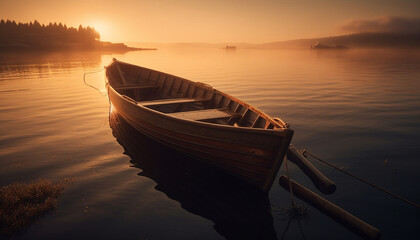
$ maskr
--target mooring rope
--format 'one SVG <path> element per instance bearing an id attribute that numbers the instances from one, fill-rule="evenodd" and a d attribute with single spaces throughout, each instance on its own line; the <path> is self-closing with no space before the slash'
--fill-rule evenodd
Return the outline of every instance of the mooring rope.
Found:
<path id="1" fill-rule="evenodd" d="M 300 218 L 300 217 L 305 216 L 304 208 L 297 205 L 295 199 L 294 192 L 293 194 L 292 182 L 290 177 L 290 173 L 288 167 L 288 160 L 286 156 L 285 157 L 284 159 L 285 163 L 286 173 L 288 178 L 288 182 L 290 195 L 292 204 L 292 208 L 289 210 L 293 212 L 289 212 L 289 220 L 285 231 L 283 234 L 281 239 L 284 239 L 285 236 L 290 224 L 293 215 L 297 214 L 297 220 L 300 231 L 301 234 L 303 239 L 305 240 L 306 238 L 301 225 Z"/>
<path id="2" fill-rule="evenodd" d="M 290 197 L 291 197 L 292 205 L 293 208 L 296 208 L 297 205 L 296 204 L 294 196 L 292 187 L 291 182 L 290 180 L 289 181 Z M 290 172 L 289 174 L 288 163 L 287 165 L 288 161 L 287 157 L 286 156 L 284 160 L 285 162 L 285 166 L 288 179 L 291 179 L 290 178 Z"/>
<path id="3" fill-rule="evenodd" d="M 397 194 L 391 192 L 366 180 L 353 174 L 341 169 L 326 161 L 320 158 L 305 150 L 302 150 L 301 152 L 303 156 L 308 155 L 325 164 L 336 169 L 337 170 L 350 176 L 358 180 L 371 186 L 388 194 L 394 197 L 412 205 L 418 208 L 420 208 L 420 205 L 401 196 Z"/>
<path id="4" fill-rule="evenodd" d="M 107 96 L 107 92 L 106 94 L 102 94 L 102 91 L 98 88 L 94 86 L 87 83 L 86 80 L 86 75 L 91 74 L 93 74 L 101 72 L 106 68 L 104 68 L 98 71 L 84 73 L 83 78 L 83 80 L 85 84 L 86 85 L 96 90 L 103 96 Z"/>

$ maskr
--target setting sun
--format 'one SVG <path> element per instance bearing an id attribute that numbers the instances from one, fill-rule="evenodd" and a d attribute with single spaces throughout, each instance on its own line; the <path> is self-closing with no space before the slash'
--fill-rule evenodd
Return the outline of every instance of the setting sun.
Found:
<path id="1" fill-rule="evenodd" d="M 109 24 L 103 21 L 93 21 L 87 25 L 94 28 L 100 35 L 100 39 L 105 41 L 110 39 L 111 32 L 110 29 Z"/>

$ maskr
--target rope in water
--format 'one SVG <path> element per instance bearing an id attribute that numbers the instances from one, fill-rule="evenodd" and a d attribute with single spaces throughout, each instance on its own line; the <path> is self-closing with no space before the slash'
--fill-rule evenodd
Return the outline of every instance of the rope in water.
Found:
<path id="1" fill-rule="evenodd" d="M 325 164 L 336 169 L 337 170 L 350 176 L 358 180 L 371 186 L 388 194 L 396 198 L 406 202 L 418 208 L 420 208 L 420 205 L 401 196 L 397 194 L 395 194 L 387 190 L 368 181 L 364 179 L 346 171 L 339 168 L 330 163 L 326 162 L 328 161 L 323 160 L 309 152 L 305 151 L 307 150 L 302 150 L 301 152 L 303 156 L 308 155 Z"/>
<path id="2" fill-rule="evenodd" d="M 84 73 L 83 78 L 83 80 L 85 84 L 86 85 L 96 90 L 103 96 L 106 96 L 107 94 L 107 93 L 104 95 L 100 89 L 92 85 L 87 83 L 86 80 L 86 75 L 91 74 L 93 74 L 101 72 L 106 68 L 104 68 L 98 71 Z"/>
<path id="3" fill-rule="evenodd" d="M 297 205 L 296 204 L 294 196 L 292 187 L 291 182 L 290 180 L 289 183 L 290 195 L 293 208 L 296 208 Z M 284 157 L 286 171 L 288 179 L 290 179 L 290 175 L 288 167 L 288 160 L 286 156 L 285 159 Z"/>

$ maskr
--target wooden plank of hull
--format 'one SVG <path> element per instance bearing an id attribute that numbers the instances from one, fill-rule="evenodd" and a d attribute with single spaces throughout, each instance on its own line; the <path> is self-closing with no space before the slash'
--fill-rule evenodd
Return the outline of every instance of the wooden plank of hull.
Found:
<path id="1" fill-rule="evenodd" d="M 238 156 L 234 157 L 227 151 L 217 150 L 203 146 L 201 146 L 187 142 L 179 141 L 176 139 L 151 131 L 150 128 L 131 122 L 130 124 L 146 135 L 158 141 L 170 146 L 183 152 L 201 159 L 205 159 L 207 163 L 218 166 L 220 168 L 224 169 L 253 184 L 261 188 L 273 164 L 264 167 L 256 163 L 252 164 L 252 162 L 247 163 L 244 161 L 250 159 L 242 159 Z M 246 156 L 245 153 L 242 157 Z"/>
<path id="2" fill-rule="evenodd" d="M 149 126 L 151 125 L 139 123 L 130 123 L 133 125 L 139 130 L 157 138 L 179 148 L 187 149 L 191 154 L 198 153 L 193 155 L 195 155 L 203 153 L 214 157 L 216 161 L 220 158 L 229 159 L 229 162 L 225 162 L 226 165 L 233 165 L 244 169 L 248 168 L 254 171 L 259 171 L 264 172 L 272 167 L 272 163 L 271 159 L 264 159 L 260 157 L 251 156 L 248 154 L 241 152 L 234 152 L 227 149 L 214 148 L 208 145 L 204 145 L 196 142 L 192 142 L 184 140 L 188 135 L 174 137 L 169 135 L 163 134 L 155 128 Z"/>
<path id="3" fill-rule="evenodd" d="M 214 161 L 210 162 L 256 185 L 264 191 L 268 191 L 281 164 L 283 157 L 291 138 L 292 130 L 284 129 L 283 131 L 255 129 L 248 129 L 231 127 L 205 123 L 197 123 L 192 121 L 176 119 L 156 111 L 140 107 L 122 97 L 111 88 L 109 94 L 112 103 L 119 113 L 132 125 L 149 136 L 192 155 Z M 251 164 L 246 164 L 247 157 L 244 157 L 234 160 L 225 156 L 230 152 L 242 153 L 244 156 L 251 155 L 255 155 L 259 157 L 260 161 L 265 157 L 269 164 L 266 169 L 259 169 Z M 184 142 L 193 142 L 190 138 L 200 139 L 208 149 L 197 150 L 197 145 L 189 146 Z M 214 146 L 222 147 L 222 151 L 219 152 L 215 151 Z M 171 134 L 158 134 L 164 130 L 171 131 Z M 150 126 L 159 127 L 159 131 L 149 129 Z M 178 143 L 180 136 L 185 138 L 182 144 Z M 237 162 L 243 162 L 238 165 Z"/>
<path id="4" fill-rule="evenodd" d="M 113 88 L 116 90 L 123 90 L 140 89 L 157 89 L 158 87 L 154 85 L 140 85 L 136 84 L 138 85 L 127 85 L 117 86 Z"/>

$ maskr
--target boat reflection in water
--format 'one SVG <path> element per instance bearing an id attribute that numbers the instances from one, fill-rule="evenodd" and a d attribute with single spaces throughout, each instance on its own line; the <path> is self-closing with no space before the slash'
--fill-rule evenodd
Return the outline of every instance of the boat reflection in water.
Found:
<path id="1" fill-rule="evenodd" d="M 124 148 L 127 155 L 131 157 L 131 163 L 142 170 L 138 175 L 149 178 L 157 183 L 155 189 L 164 193 L 170 198 L 179 202 L 184 209 L 194 214 L 201 216 L 214 222 L 214 229 L 227 239 L 276 239 L 268 196 L 258 189 L 233 177 L 219 171 L 195 159 L 175 151 L 143 135 L 131 126 L 115 111 L 110 111 L 110 125 L 117 140 Z"/>

